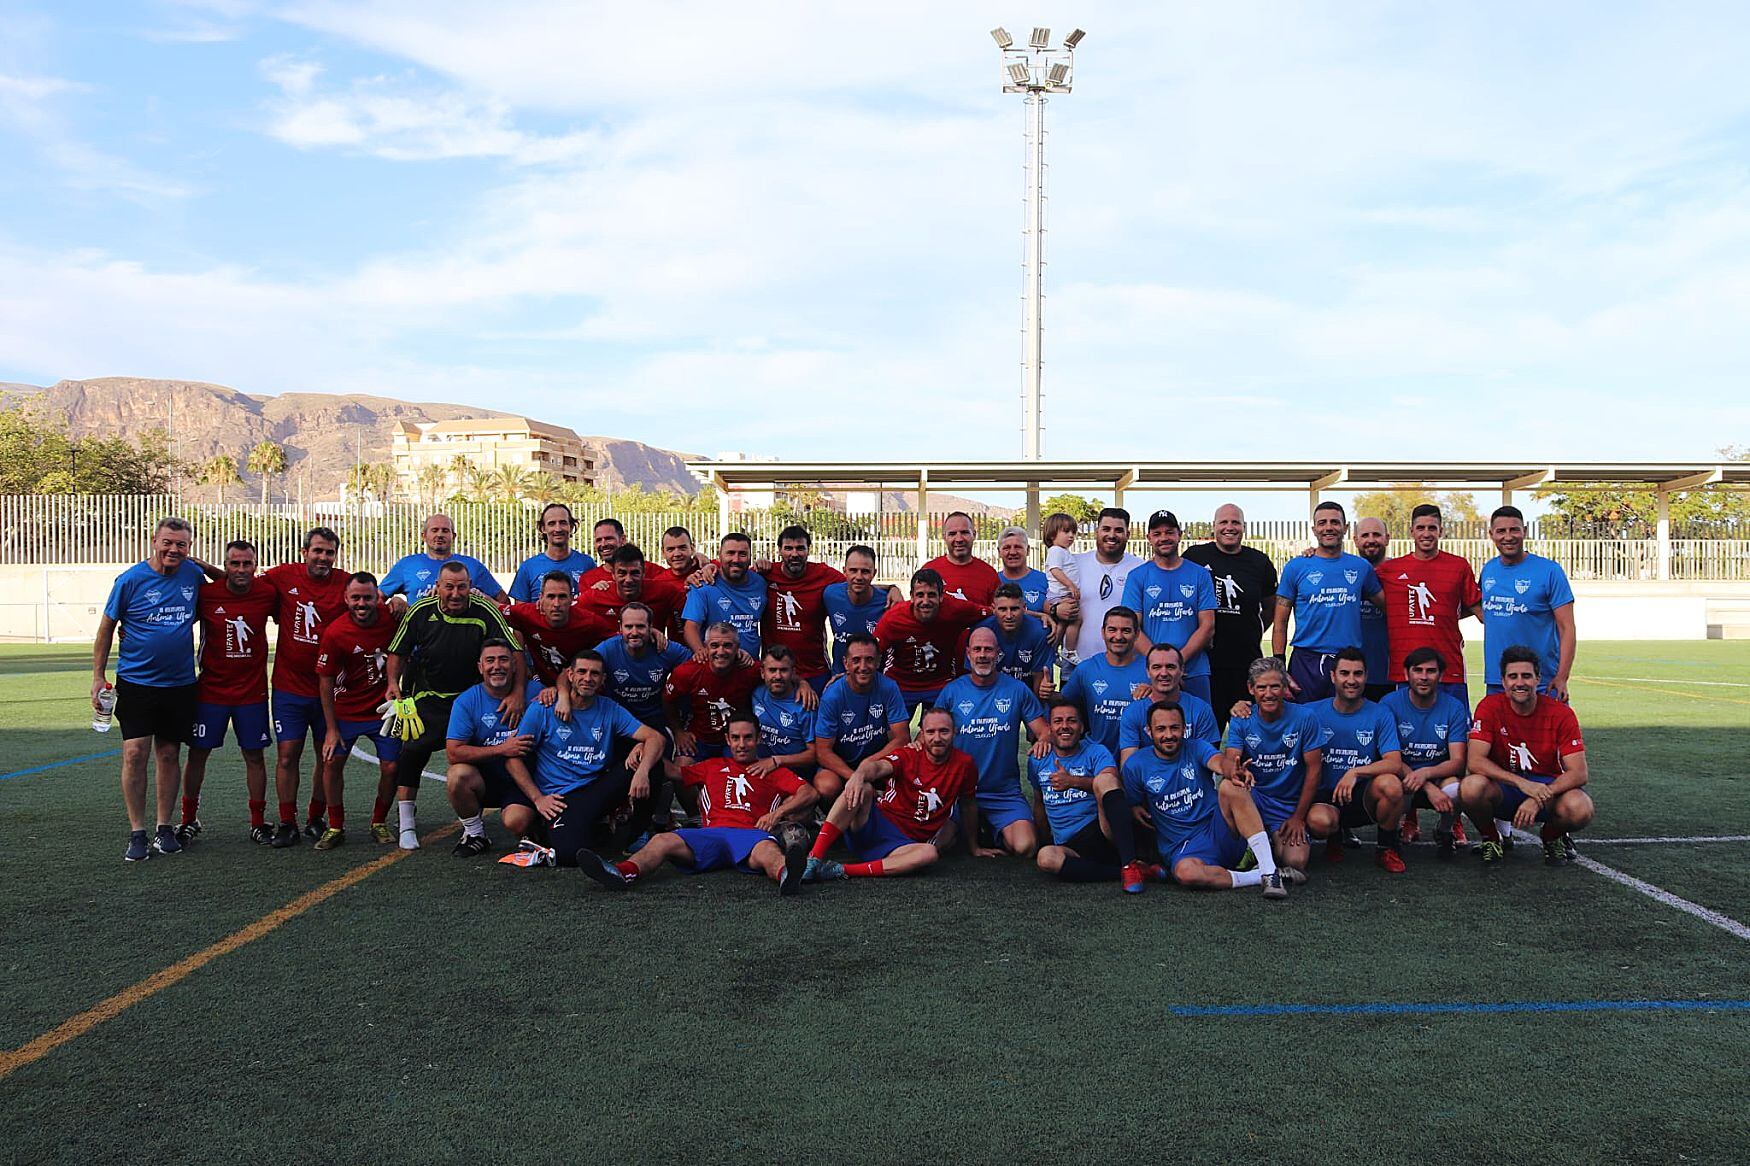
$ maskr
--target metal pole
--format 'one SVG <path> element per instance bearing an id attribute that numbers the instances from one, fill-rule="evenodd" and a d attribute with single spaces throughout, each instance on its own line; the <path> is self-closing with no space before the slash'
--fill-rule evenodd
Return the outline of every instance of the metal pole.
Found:
<path id="1" fill-rule="evenodd" d="M 1025 96 L 1027 118 L 1025 174 L 1025 228 L 1023 371 L 1023 456 L 1025 460 L 1040 460 L 1042 456 L 1043 271 L 1045 179 L 1044 119 L 1046 98 L 1043 92 L 1031 90 Z"/>

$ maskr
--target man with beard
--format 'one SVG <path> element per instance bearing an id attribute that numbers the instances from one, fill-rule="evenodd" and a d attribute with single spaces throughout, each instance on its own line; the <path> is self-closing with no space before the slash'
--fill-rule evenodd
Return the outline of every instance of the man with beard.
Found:
<path id="1" fill-rule="evenodd" d="M 497 807 L 506 830 L 517 836 L 526 836 L 536 823 L 533 804 L 513 780 L 505 763 L 511 758 L 526 758 L 533 740 L 515 724 L 507 724 L 498 712 L 518 680 L 511 644 L 491 638 L 482 644 L 478 665 L 480 682 L 459 695 L 451 711 L 446 730 L 446 794 L 462 826 L 462 836 L 451 852 L 458 857 L 469 857 L 490 851 L 492 845 L 485 832 L 483 808 Z M 534 707 L 537 682 L 528 680 L 524 698 Z"/>
<path id="2" fill-rule="evenodd" d="M 519 566 L 509 590 L 509 598 L 516 603 L 534 603 L 538 601 L 545 578 L 554 572 L 564 573 L 574 594 L 579 590 L 579 580 L 597 567 L 594 557 L 572 548 L 571 541 L 578 524 L 566 503 L 554 502 L 543 507 L 538 522 L 538 530 L 545 546 L 542 551 L 526 560 Z"/>
<path id="3" fill-rule="evenodd" d="M 1000 671 L 1000 653 L 995 632 L 981 626 L 970 633 L 967 645 L 968 673 L 946 684 L 935 702 L 953 712 L 956 726 L 953 746 L 971 758 L 978 776 L 976 797 L 982 819 L 1000 850 L 985 847 L 980 837 L 968 837 L 974 855 L 988 858 L 1005 851 L 1018 857 L 1030 857 L 1038 847 L 1032 809 L 1021 790 L 1018 757 L 1023 728 L 1034 741 L 1033 754 L 1042 757 L 1049 748 L 1044 708 L 1028 685 Z"/>
<path id="4" fill-rule="evenodd" d="M 1066 680 L 1071 670 L 1081 659 L 1097 657 L 1104 649 L 1105 613 L 1121 603 L 1129 573 L 1143 561 L 1127 550 L 1131 518 L 1128 511 L 1114 507 L 1100 511 L 1095 533 L 1095 549 L 1073 556 L 1074 578 L 1080 597 L 1062 597 L 1051 603 L 1051 615 L 1064 624 L 1078 624 L 1072 638 L 1066 640 L 1060 658 Z"/>
<path id="5" fill-rule="evenodd" d="M 661 703 L 665 718 L 672 729 L 675 753 L 704 759 L 726 756 L 725 732 L 732 716 L 751 712 L 751 696 L 762 680 L 757 665 L 743 663 L 736 627 L 726 622 L 712 623 L 704 635 L 703 659 L 695 658 L 675 666 L 664 685 Z"/>
<path id="6" fill-rule="evenodd" d="M 1132 701 L 1120 717 L 1118 737 L 1118 759 L 1121 765 L 1134 753 L 1150 747 L 1153 739 L 1148 727 L 1148 710 L 1155 703 L 1164 702 L 1179 705 L 1186 723 L 1184 733 L 1187 739 L 1201 740 L 1215 748 L 1220 748 L 1221 738 L 1214 712 L 1208 704 L 1181 689 L 1181 659 L 1178 649 L 1169 644 L 1154 644 L 1145 657 L 1149 689 L 1142 696 Z"/>
<path id="7" fill-rule="evenodd" d="M 314 747 L 312 785 L 303 834 L 317 840 L 323 831 L 329 761 L 321 754 L 328 728 L 323 719 L 315 667 L 323 631 L 349 611 L 345 596 L 351 584 L 351 576 L 336 569 L 340 539 L 332 529 L 318 526 L 308 530 L 303 541 L 302 562 L 277 564 L 263 573 L 263 578 L 275 588 L 278 598 L 276 621 L 278 628 L 271 675 L 271 709 L 276 745 L 275 785 L 278 800 L 296 802 L 301 781 L 300 766 L 307 736 Z"/>
<path id="8" fill-rule="evenodd" d="M 1332 691 L 1330 675 L 1337 650 L 1363 644 L 1361 605 L 1380 603 L 1381 588 L 1370 563 L 1342 550 L 1347 527 L 1346 513 L 1339 503 L 1325 500 L 1315 508 L 1313 523 L 1316 546 L 1311 554 L 1290 560 L 1281 573 L 1271 635 L 1272 655 L 1288 661 L 1288 691 L 1297 702 L 1312 703 L 1328 699 Z M 1293 656 L 1287 658 L 1289 614 L 1294 617 Z"/>
<path id="9" fill-rule="evenodd" d="M 1260 643 L 1264 631 L 1272 625 L 1279 576 L 1271 559 L 1259 549 L 1244 544 L 1245 517 L 1240 507 L 1225 503 L 1214 512 L 1212 541 L 1195 545 L 1184 552 L 1184 557 L 1210 570 L 1217 598 L 1213 638 L 1207 652 L 1210 666 L 1211 704 L 1219 725 L 1225 727 L 1233 703 L 1248 698 L 1247 671 L 1252 661 L 1261 657 Z"/>
<path id="10" fill-rule="evenodd" d="M 1210 700 L 1209 665 L 1205 652 L 1213 634 L 1217 601 L 1209 570 L 1185 559 L 1178 553 L 1183 531 L 1174 512 L 1163 509 L 1150 516 L 1147 531 L 1154 557 L 1131 570 L 1123 589 L 1123 605 L 1137 611 L 1142 621 L 1136 644 L 1144 653 L 1153 643 L 1169 643 L 1180 650 L 1182 666 L 1181 687 L 1204 702 Z"/>
<path id="11" fill-rule="evenodd" d="M 735 532 L 722 537 L 719 548 L 719 568 L 714 579 L 688 591 L 683 609 L 685 644 L 697 654 L 704 653 L 704 634 L 707 627 L 720 622 L 729 624 L 737 633 L 740 649 L 757 658 L 761 641 L 761 620 L 766 610 L 768 587 L 766 579 L 752 571 L 751 540 L 745 533 Z"/>
<path id="12" fill-rule="evenodd" d="M 681 585 L 674 583 L 670 574 L 664 570 L 650 568 L 640 548 L 633 544 L 624 544 L 614 549 L 608 562 L 583 581 L 585 585 L 576 602 L 578 607 L 589 619 L 589 626 L 603 630 L 604 635 L 611 635 L 618 623 L 622 607 L 631 602 L 643 603 L 651 610 L 654 628 L 661 630 L 670 627 L 683 598 Z"/>
<path id="13" fill-rule="evenodd" d="M 762 625 L 763 643 L 782 645 L 793 654 L 797 676 L 820 694 L 832 676 L 826 650 L 827 609 L 823 595 L 829 587 L 847 582 L 845 576 L 831 566 L 810 559 L 812 536 L 804 526 L 791 525 L 778 532 L 778 562 L 762 566 L 761 573 L 767 583 L 767 601 Z"/>
<path id="14" fill-rule="evenodd" d="M 315 667 L 325 730 L 317 772 L 326 782 L 320 791 L 326 802 L 327 827 L 313 845 L 316 850 L 329 851 L 345 842 L 344 779 L 345 765 L 357 740 L 368 737 L 377 756 L 379 779 L 369 827 L 376 843 L 395 843 L 397 833 L 387 825 L 387 814 L 393 806 L 400 741 L 382 733 L 381 705 L 385 699 L 388 646 L 400 621 L 394 611 L 381 601 L 376 576 L 361 571 L 349 577 L 345 591 L 346 614 L 324 627 Z"/>
<path id="15" fill-rule="evenodd" d="M 910 582 L 910 600 L 893 605 L 879 620 L 875 636 L 886 655 L 886 673 L 905 697 L 907 714 L 933 703 L 942 686 L 956 675 L 966 632 L 989 613 L 988 608 L 944 595 L 943 578 L 928 566 L 914 573 Z"/>

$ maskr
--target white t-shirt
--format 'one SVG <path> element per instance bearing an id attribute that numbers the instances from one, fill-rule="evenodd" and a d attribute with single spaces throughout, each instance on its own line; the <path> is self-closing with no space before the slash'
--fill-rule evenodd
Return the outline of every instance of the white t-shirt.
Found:
<path id="1" fill-rule="evenodd" d="M 1068 548 L 1053 545 L 1048 548 L 1045 560 L 1045 568 L 1048 578 L 1046 597 L 1047 604 L 1064 597 L 1067 593 L 1066 588 L 1051 575 L 1052 569 L 1061 570 L 1070 580 L 1075 580 L 1074 552 Z"/>
<path id="2" fill-rule="evenodd" d="M 1128 551 L 1115 563 L 1102 563 L 1097 550 L 1074 555 L 1074 571 L 1069 573 L 1080 591 L 1081 620 L 1071 647 L 1078 660 L 1089 659 L 1105 650 L 1101 630 L 1105 615 L 1110 608 L 1120 605 L 1129 573 L 1144 561 Z"/>

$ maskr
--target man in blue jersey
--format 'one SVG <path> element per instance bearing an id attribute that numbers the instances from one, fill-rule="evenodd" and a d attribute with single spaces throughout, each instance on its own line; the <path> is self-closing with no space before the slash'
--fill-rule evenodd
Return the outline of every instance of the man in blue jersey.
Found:
<path id="1" fill-rule="evenodd" d="M 734 532 L 724 536 L 719 547 L 719 569 L 713 581 L 688 590 L 682 614 L 686 644 L 697 656 L 704 653 L 704 630 L 713 623 L 726 622 L 736 629 L 741 650 L 757 658 L 761 643 L 761 621 L 767 601 L 767 579 L 752 570 L 752 540 L 744 533 Z"/>
<path id="2" fill-rule="evenodd" d="M 1307 817 L 1322 778 L 1322 727 L 1309 707 L 1287 703 L 1288 675 L 1282 662 L 1268 657 L 1254 661 L 1248 670 L 1248 689 L 1252 697 L 1249 708 L 1236 710 L 1227 727 L 1223 743 L 1233 777 L 1248 787 L 1274 844 L 1276 861 L 1287 883 L 1304 882 L 1308 858 Z"/>
<path id="3" fill-rule="evenodd" d="M 1028 561 L 1029 541 L 1027 531 L 1019 526 L 1008 526 L 998 535 L 998 575 L 999 587 L 1006 583 L 1015 585 L 1018 589 L 1026 610 L 1036 616 L 1043 612 L 1049 580 L 1044 572 L 1031 566 Z M 1032 621 L 1043 630 L 1044 622 L 1036 618 Z"/>
<path id="4" fill-rule="evenodd" d="M 1122 765 L 1134 752 L 1152 747 L 1152 736 L 1148 727 L 1148 710 L 1154 703 L 1165 702 L 1180 705 L 1186 722 L 1185 731 L 1186 739 L 1201 740 L 1215 748 L 1221 748 L 1221 735 L 1214 712 L 1209 704 L 1181 689 L 1181 660 L 1179 649 L 1169 644 L 1155 644 L 1147 651 L 1146 662 L 1149 690 L 1126 707 L 1120 719 L 1118 760 Z"/>
<path id="5" fill-rule="evenodd" d="M 1103 618 L 1101 631 L 1105 653 L 1081 660 L 1065 685 L 1063 695 L 1077 702 L 1083 709 L 1089 737 L 1097 741 L 1116 756 L 1120 748 L 1120 724 L 1124 710 L 1149 687 L 1146 664 L 1135 648 L 1139 622 L 1137 612 L 1121 604 L 1108 609 Z"/>
<path id="6" fill-rule="evenodd" d="M 832 638 L 831 671 L 836 676 L 845 673 L 844 660 L 848 638 L 857 634 L 872 635 L 890 601 L 888 591 L 874 587 L 877 564 L 876 552 L 869 546 L 858 544 L 846 550 L 843 572 L 846 581 L 828 585 L 821 594 Z"/>
<path id="7" fill-rule="evenodd" d="M 193 529 L 181 518 L 166 517 L 155 528 L 149 557 L 118 576 L 106 602 L 93 645 L 91 703 L 98 710 L 111 687 L 107 675 L 109 655 L 119 628 L 120 642 L 113 695 L 115 720 L 120 724 L 122 743 L 121 784 L 131 837 L 123 857 L 128 861 L 146 860 L 152 853 L 173 854 L 183 850 L 173 827 L 181 781 L 181 751 L 196 718 L 195 632 L 199 591 L 206 577 L 189 557 Z M 149 841 L 146 828 L 146 769 L 148 756 L 155 762 L 156 828 Z"/>
<path id="8" fill-rule="evenodd" d="M 679 644 L 666 640 L 653 626 L 651 609 L 641 601 L 630 601 L 620 607 L 619 634 L 602 641 L 595 650 L 603 657 L 606 677 L 602 695 L 610 697 L 645 724 L 662 731 L 668 728 L 662 707 L 662 689 L 665 678 L 674 667 L 692 658 L 692 654 Z"/>
<path id="9" fill-rule="evenodd" d="M 1153 643 L 1168 643 L 1180 649 L 1183 663 L 1181 688 L 1206 703 L 1211 699 L 1210 664 L 1206 653 L 1213 636 L 1218 602 L 1210 570 L 1181 556 L 1182 528 L 1174 512 L 1160 509 L 1150 516 L 1147 533 L 1153 553 L 1152 559 L 1131 570 L 1125 582 L 1122 603 L 1138 612 L 1142 620 L 1137 639 L 1138 650 L 1145 652 Z"/>
<path id="10" fill-rule="evenodd" d="M 1123 864 L 1110 832 L 1114 827 L 1134 833 L 1136 825 L 1127 813 L 1110 825 L 1101 816 L 1097 783 L 1105 789 L 1117 789 L 1117 765 L 1111 753 L 1098 743 L 1086 739 L 1080 707 L 1065 697 L 1056 697 L 1048 706 L 1048 739 L 1052 748 L 1042 756 L 1028 756 L 1028 775 L 1045 810 L 1052 843 L 1039 848 L 1036 861 L 1040 869 L 1068 882 L 1118 882 Z M 1157 869 L 1153 877 L 1164 877 L 1164 869 Z"/>
<path id="11" fill-rule="evenodd" d="M 1417 807 L 1428 807 L 1440 815 L 1435 834 L 1438 857 L 1450 858 L 1454 852 L 1458 822 L 1455 803 L 1465 769 L 1469 710 L 1441 684 L 1447 663 L 1436 649 L 1425 645 L 1408 652 L 1403 663 L 1407 683 L 1388 694 L 1379 704 L 1395 720 L 1403 761 L 1403 785 L 1408 816 L 1402 833 L 1407 842 Z"/>
<path id="12" fill-rule="evenodd" d="M 554 502 L 543 507 L 539 518 L 538 529 L 545 545 L 545 550 L 524 561 L 518 568 L 509 591 L 512 602 L 533 603 L 539 601 L 543 578 L 555 571 L 562 571 L 570 577 L 573 596 L 579 592 L 579 579 L 598 565 L 593 557 L 575 549 L 570 543 L 579 524 L 566 503 Z"/>
<path id="13" fill-rule="evenodd" d="M 399 559 L 382 578 L 379 590 L 397 613 L 405 610 L 409 604 L 436 591 L 441 568 L 447 563 L 457 562 L 467 569 L 472 589 L 496 602 L 503 603 L 508 597 L 491 573 L 479 560 L 453 551 L 455 535 L 453 522 L 447 514 L 435 513 L 427 519 L 422 529 L 425 550 Z"/>
<path id="14" fill-rule="evenodd" d="M 1484 627 L 1485 680 L 1488 694 L 1503 692 L 1499 663 L 1503 650 L 1516 645 L 1528 646 L 1540 656 L 1541 693 L 1566 702 L 1576 649 L 1573 591 L 1562 567 L 1551 560 L 1525 551 L 1525 524 L 1522 512 L 1513 506 L 1502 506 L 1491 514 L 1490 536 L 1499 554 L 1482 568 L 1478 579 L 1483 599 L 1480 614 Z"/>
<path id="15" fill-rule="evenodd" d="M 858 632 L 845 640 L 844 676 L 829 685 L 815 713 L 815 753 L 819 767 L 812 780 L 824 803 L 837 797 L 860 763 L 871 757 L 891 752 L 910 741 L 909 716 L 904 697 L 895 682 L 880 671 L 881 651 L 873 635 Z"/>
<path id="16" fill-rule="evenodd" d="M 1164 701 L 1151 704 L 1147 721 L 1152 748 L 1132 756 L 1122 769 L 1123 801 L 1145 808 L 1154 827 L 1156 848 L 1169 873 L 1184 887 L 1206 889 L 1233 889 L 1261 885 L 1264 898 L 1284 899 L 1289 878 L 1279 869 L 1260 811 L 1243 780 L 1229 780 L 1237 767 L 1224 754 L 1201 741 L 1186 738 L 1183 712 L 1178 705 Z M 1125 869 L 1124 891 L 1141 892 L 1144 880 L 1133 864 Z M 1249 850 L 1257 864 L 1252 870 L 1235 869 Z"/>
<path id="17" fill-rule="evenodd" d="M 605 675 L 602 657 L 592 649 L 578 650 L 567 672 L 572 692 L 572 707 L 566 719 L 554 708 L 534 703 L 515 730 L 530 739 L 528 755 L 503 758 L 510 777 L 546 823 L 558 866 L 577 866 L 579 850 L 591 850 L 607 815 L 630 798 L 633 813 L 621 830 L 628 839 L 649 829 L 653 805 L 652 771 L 659 765 L 666 742 L 662 736 L 610 699 L 599 695 Z"/>
<path id="18" fill-rule="evenodd" d="M 1328 699 L 1332 692 L 1330 673 L 1338 649 L 1363 644 L 1360 607 L 1364 603 L 1383 603 L 1382 588 L 1369 562 L 1342 549 L 1347 529 L 1346 513 L 1340 504 L 1326 500 L 1315 508 L 1313 523 L 1316 546 L 1311 555 L 1293 559 L 1283 568 L 1278 586 L 1279 603 L 1275 604 L 1271 637 L 1273 655 L 1289 660 L 1288 690 L 1298 702 L 1311 703 Z M 1294 618 L 1293 657 L 1286 656 L 1289 641 L 1287 627 L 1290 613 Z"/>
<path id="19" fill-rule="evenodd" d="M 1023 727 L 1034 741 L 1032 755 L 1042 758 L 1049 748 L 1045 711 L 1030 687 L 999 670 L 1000 653 L 995 632 L 981 626 L 969 633 L 967 650 L 969 671 L 945 685 L 934 703 L 953 712 L 956 726 L 954 746 L 972 758 L 978 777 L 976 796 L 982 821 L 988 825 L 992 840 L 1002 849 L 984 847 L 982 839 L 970 839 L 974 855 L 989 857 L 1006 852 L 1023 858 L 1032 856 L 1038 846 L 1032 810 L 1021 790 L 1018 758 Z"/>
<path id="20" fill-rule="evenodd" d="M 1400 777 L 1403 761 L 1394 717 L 1364 695 L 1368 676 L 1364 652 L 1358 647 L 1347 647 L 1337 652 L 1331 676 L 1335 693 L 1330 700 L 1309 706 L 1324 730 L 1320 787 L 1307 818 L 1309 835 L 1327 841 L 1326 860 L 1342 861 L 1344 853 L 1343 830 L 1371 823 L 1376 825 L 1375 863 L 1390 874 L 1405 873 L 1399 833 L 1404 800 Z"/>
<path id="21" fill-rule="evenodd" d="M 998 585 L 992 600 L 992 615 L 975 626 L 993 631 L 998 643 L 1000 671 L 1025 684 L 1036 694 L 1048 690 L 1045 683 L 1055 665 L 1056 655 L 1043 624 L 1028 611 L 1020 586 L 1009 581 Z"/>
<path id="22" fill-rule="evenodd" d="M 764 776 L 782 767 L 806 781 L 812 780 L 816 767 L 815 740 L 815 713 L 801 702 L 794 653 L 783 644 L 771 644 L 763 650 L 760 663 L 763 684 L 752 695 L 752 712 L 758 728 L 757 760 L 752 761 L 749 771 Z"/>
<path id="23" fill-rule="evenodd" d="M 519 789 L 506 768 L 506 759 L 526 757 L 532 741 L 499 713 L 517 680 L 514 648 L 506 641 L 492 637 L 482 643 L 478 665 L 481 682 L 461 694 L 452 705 L 446 731 L 446 793 L 462 825 L 463 835 L 451 852 L 458 856 L 474 856 L 492 849 L 484 824 L 483 808 L 499 808 L 501 821 L 507 831 L 525 837 L 536 823 L 532 801 Z M 541 688 L 539 681 L 531 678 L 525 684 L 525 697 L 533 707 Z"/>

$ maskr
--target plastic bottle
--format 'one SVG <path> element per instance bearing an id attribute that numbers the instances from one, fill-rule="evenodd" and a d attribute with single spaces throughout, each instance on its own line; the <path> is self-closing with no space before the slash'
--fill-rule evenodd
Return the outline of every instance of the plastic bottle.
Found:
<path id="1" fill-rule="evenodd" d="M 94 731 L 101 733 L 110 733 L 113 723 L 113 713 L 116 703 L 116 695 L 113 685 L 106 683 L 97 698 L 97 707 L 93 715 L 91 726 Z"/>

